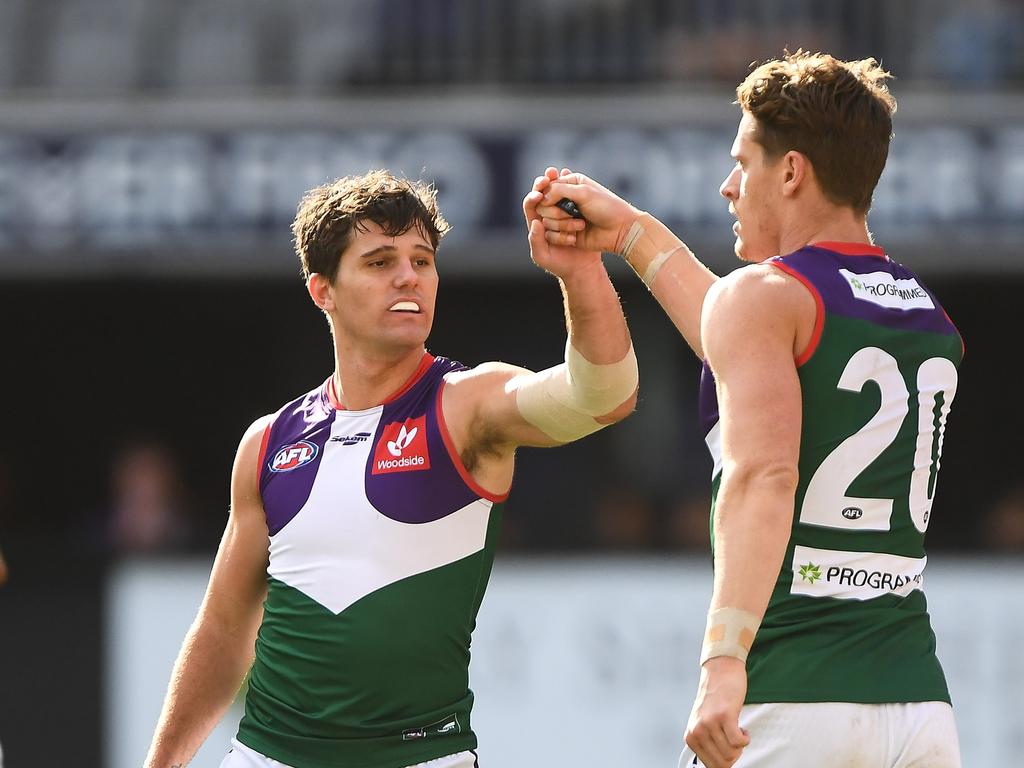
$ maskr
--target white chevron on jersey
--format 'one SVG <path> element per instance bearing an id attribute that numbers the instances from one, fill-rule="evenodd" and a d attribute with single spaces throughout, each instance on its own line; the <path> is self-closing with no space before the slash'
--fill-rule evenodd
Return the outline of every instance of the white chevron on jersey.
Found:
<path id="1" fill-rule="evenodd" d="M 705 442 L 711 455 L 713 461 L 712 480 L 719 475 L 722 470 L 723 465 L 721 439 L 721 426 L 720 422 L 716 422 L 714 426 L 705 437 Z"/>
<path id="2" fill-rule="evenodd" d="M 436 521 L 412 524 L 395 521 L 378 512 L 366 497 L 365 476 L 368 457 L 374 446 L 372 439 L 344 446 L 342 442 L 328 440 L 308 499 L 296 516 L 270 540 L 269 575 L 298 590 L 336 614 L 382 587 L 467 557 L 484 547 L 492 502 L 481 498 Z M 337 411 L 331 429 L 331 437 L 367 432 L 375 435 L 384 408 L 380 406 L 364 411 Z"/>

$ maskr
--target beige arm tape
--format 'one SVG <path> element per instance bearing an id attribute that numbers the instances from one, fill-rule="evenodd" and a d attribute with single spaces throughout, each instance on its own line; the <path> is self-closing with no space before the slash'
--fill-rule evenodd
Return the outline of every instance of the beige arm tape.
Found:
<path id="1" fill-rule="evenodd" d="M 566 361 L 560 365 L 538 372 L 516 377 L 509 384 L 515 389 L 517 407 L 526 421 L 556 441 L 563 443 L 570 442 L 597 431 L 607 425 L 597 421 L 594 417 L 608 414 L 628 399 L 636 389 L 638 380 L 637 361 L 631 344 L 623 359 L 615 363 L 598 365 L 590 363 L 573 347 L 570 339 L 566 346 Z"/>
<path id="2" fill-rule="evenodd" d="M 724 607 L 713 611 L 708 615 L 707 627 L 701 651 L 700 660 L 701 665 L 710 658 L 721 656 L 731 656 L 745 662 L 760 624 L 760 619 L 753 613 L 739 609 Z"/>
<path id="3" fill-rule="evenodd" d="M 685 247 L 684 243 L 663 224 L 648 213 L 643 213 L 632 225 L 623 242 L 621 254 L 646 285 L 650 288 L 658 272 L 667 260 L 679 250 Z"/>

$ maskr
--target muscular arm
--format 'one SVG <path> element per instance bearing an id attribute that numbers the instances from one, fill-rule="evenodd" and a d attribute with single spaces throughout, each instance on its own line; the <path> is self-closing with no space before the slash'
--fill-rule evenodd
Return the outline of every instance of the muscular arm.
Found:
<path id="1" fill-rule="evenodd" d="M 174 667 L 162 711 L 145 764 L 146 768 L 168 768 L 187 764 L 232 702 L 253 660 L 256 631 L 262 618 L 262 606 L 266 593 L 268 535 L 257 483 L 257 464 L 262 436 L 269 419 L 263 418 L 254 423 L 246 433 L 237 452 L 232 474 L 230 515 L 215 561 L 206 594 L 193 624 L 186 636 Z"/>
<path id="2" fill-rule="evenodd" d="M 716 377 L 722 441 L 722 478 L 715 510 L 714 589 L 710 609 L 735 608 L 762 618 L 778 576 L 790 536 L 798 476 L 798 459 L 802 416 L 801 393 L 794 357 L 808 323 L 813 325 L 815 307 L 809 294 L 794 281 L 766 265 L 740 269 L 716 285 L 708 294 L 702 319 L 702 333 L 707 359 Z M 705 661 L 686 741 L 711 768 L 731 765 L 745 742 L 737 721 L 746 693 L 745 663 L 731 656 L 717 656 Z"/>
<path id="3" fill-rule="evenodd" d="M 710 295 L 703 322 L 708 362 L 716 376 L 722 440 L 722 479 L 715 512 L 715 585 L 711 608 L 734 607 L 762 616 L 772 592 L 790 534 L 797 481 L 802 408 L 800 387 L 793 355 L 803 310 L 815 311 L 809 293 L 767 265 L 740 270 Z"/>
<path id="4" fill-rule="evenodd" d="M 704 359 L 704 350 L 700 332 L 702 309 L 708 291 L 718 278 L 692 252 L 686 244 L 672 233 L 666 226 L 649 214 L 643 214 L 636 220 L 644 231 L 639 235 L 628 254 L 622 254 L 637 274 L 643 278 L 654 263 L 662 262 L 647 287 L 687 343 L 699 358 Z"/>
<path id="5" fill-rule="evenodd" d="M 554 244 L 606 251 L 622 255 L 637 274 L 641 277 L 688 344 L 700 358 L 704 357 L 700 328 L 703 303 L 708 290 L 718 278 L 690 250 L 687 246 L 656 218 L 635 208 L 606 188 L 582 174 L 564 172 L 560 176 L 553 167 L 545 172 L 549 183 L 545 188 L 544 204 L 537 208 L 547 229 L 547 240 Z M 553 203 L 566 197 L 576 202 L 586 218 L 585 222 L 572 219 Z"/>
<path id="6" fill-rule="evenodd" d="M 584 432 L 544 430 L 524 414 L 521 390 L 539 376 L 524 369 L 500 363 L 488 363 L 468 372 L 449 376 L 442 400 L 443 413 L 453 440 L 467 468 L 478 483 L 486 489 L 497 492 L 507 488 L 511 478 L 513 453 L 517 446 L 553 446 L 581 436 Z M 601 261 L 600 252 L 581 252 L 576 249 L 550 246 L 545 239 L 543 227 L 536 213 L 537 196 L 524 201 L 532 257 L 538 265 L 558 277 L 562 291 L 570 344 L 589 366 L 606 366 L 626 360 L 631 351 L 631 341 L 618 296 Z M 589 421 L 589 432 L 620 420 L 633 411 L 636 400 L 636 389 L 633 385 L 632 390 L 612 396 L 605 412 L 592 411 L 582 421 Z M 538 375 L 564 376 L 567 366 L 563 364 Z M 627 364 L 635 381 L 635 360 L 630 356 Z M 618 391 L 613 385 L 606 392 Z"/>

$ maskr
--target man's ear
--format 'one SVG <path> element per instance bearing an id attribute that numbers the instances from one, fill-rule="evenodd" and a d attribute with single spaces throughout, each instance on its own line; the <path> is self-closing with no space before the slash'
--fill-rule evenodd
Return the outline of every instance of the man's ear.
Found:
<path id="1" fill-rule="evenodd" d="M 784 196 L 790 197 L 796 194 L 799 189 L 807 185 L 809 177 L 813 176 L 813 169 L 808 158 L 804 154 L 792 149 L 784 155 L 781 162 L 782 184 L 782 191 Z"/>
<path id="2" fill-rule="evenodd" d="M 312 273 L 307 280 L 307 290 L 311 298 L 316 306 L 323 311 L 328 312 L 332 311 L 335 307 L 333 292 L 333 286 L 330 280 L 325 276 L 319 273 Z"/>

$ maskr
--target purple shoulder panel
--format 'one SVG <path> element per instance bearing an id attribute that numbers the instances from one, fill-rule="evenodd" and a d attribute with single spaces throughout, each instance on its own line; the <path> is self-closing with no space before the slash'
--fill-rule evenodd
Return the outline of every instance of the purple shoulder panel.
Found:
<path id="1" fill-rule="evenodd" d="M 717 397 L 715 377 L 706 360 L 704 360 L 702 366 L 699 390 L 699 418 L 703 435 L 707 436 L 719 420 L 719 407 Z"/>
<path id="2" fill-rule="evenodd" d="M 481 497 L 463 479 L 449 453 L 439 421 L 439 397 L 445 373 L 466 369 L 464 365 L 439 356 L 415 384 L 393 402 L 386 403 L 374 438 L 365 472 L 366 497 L 382 515 L 400 522 L 414 524 L 438 520 L 464 507 Z"/>
<path id="3" fill-rule="evenodd" d="M 308 500 L 334 420 L 334 410 L 327 398 L 325 384 L 286 405 L 278 412 L 271 426 L 265 454 L 260 469 L 260 487 L 269 533 L 272 537 L 295 517 Z"/>
<path id="4" fill-rule="evenodd" d="M 949 335 L 957 334 L 957 330 L 947 316 L 937 298 L 911 270 L 884 257 L 869 255 L 844 255 L 822 247 L 808 246 L 788 255 L 775 257 L 767 262 L 783 264 L 801 275 L 816 288 L 823 300 L 826 312 L 900 329 Z M 930 298 L 934 307 L 910 308 L 891 308 L 855 296 L 851 284 L 840 274 L 841 269 L 856 275 L 887 273 L 895 280 L 915 281 L 922 294 Z"/>

